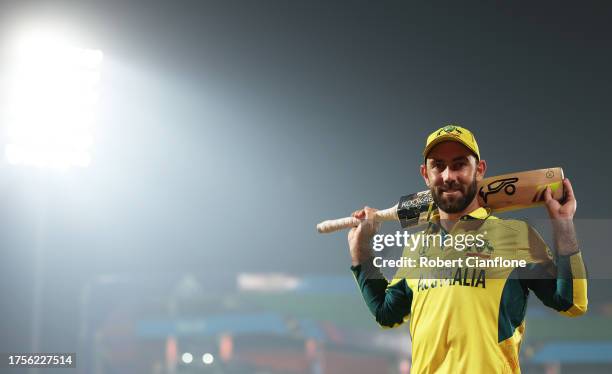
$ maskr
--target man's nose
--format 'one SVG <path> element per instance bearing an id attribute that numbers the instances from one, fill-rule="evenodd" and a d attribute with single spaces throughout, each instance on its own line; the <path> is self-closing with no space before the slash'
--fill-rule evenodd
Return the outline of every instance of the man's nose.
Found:
<path id="1" fill-rule="evenodd" d="M 458 179 L 456 179 L 456 174 L 451 168 L 447 166 L 442 173 L 443 182 L 446 184 L 450 182 L 454 182 Z"/>

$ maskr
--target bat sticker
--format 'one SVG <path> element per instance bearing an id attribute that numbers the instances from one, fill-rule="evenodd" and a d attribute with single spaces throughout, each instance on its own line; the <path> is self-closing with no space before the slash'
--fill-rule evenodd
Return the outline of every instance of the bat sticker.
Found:
<path id="1" fill-rule="evenodd" d="M 516 189 L 515 183 L 520 179 L 515 177 L 513 178 L 509 178 L 496 180 L 486 185 L 487 191 L 484 191 L 485 186 L 482 186 L 479 191 L 479 194 L 485 203 L 487 203 L 487 199 L 489 194 L 495 194 L 503 190 L 507 195 L 512 195 L 515 193 Z"/>
<path id="2" fill-rule="evenodd" d="M 538 186 L 533 198 L 532 199 L 532 203 L 541 202 L 545 201 L 545 195 L 546 189 L 549 185 L 551 188 L 551 192 L 553 193 L 561 186 L 562 182 L 554 182 L 556 183 L 547 184 L 542 186 Z M 560 201 L 564 201 L 565 199 L 565 194 L 563 194 L 563 196 Z"/>

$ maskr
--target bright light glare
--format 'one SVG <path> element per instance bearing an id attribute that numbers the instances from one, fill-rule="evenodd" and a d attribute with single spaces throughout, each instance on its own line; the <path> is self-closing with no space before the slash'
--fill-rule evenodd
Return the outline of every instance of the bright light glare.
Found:
<path id="1" fill-rule="evenodd" d="M 209 353 L 205 353 L 202 357 L 202 360 L 205 365 L 209 365 L 213 363 L 214 359 L 214 357 L 213 355 Z"/>
<path id="2" fill-rule="evenodd" d="M 193 355 L 190 353 L 187 352 L 183 354 L 181 358 L 183 363 L 188 364 L 190 364 L 193 360 Z"/>
<path id="3" fill-rule="evenodd" d="M 7 98 L 7 134 L 9 142 L 4 150 L 8 163 L 65 169 L 74 166 L 88 167 L 91 159 L 90 152 L 93 141 L 92 130 L 95 104 L 97 99 L 97 88 L 100 78 L 100 66 L 103 58 L 102 51 L 76 48 L 61 37 L 50 32 L 35 32 L 24 37 L 17 43 L 12 55 L 13 59 Z"/>

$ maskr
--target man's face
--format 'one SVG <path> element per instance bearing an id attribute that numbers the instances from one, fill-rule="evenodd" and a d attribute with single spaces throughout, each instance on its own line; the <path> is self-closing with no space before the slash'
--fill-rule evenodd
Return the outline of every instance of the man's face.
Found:
<path id="1" fill-rule="evenodd" d="M 425 165 L 421 170 L 426 182 L 430 188 L 434 201 L 441 210 L 448 213 L 458 213 L 467 208 L 476 196 L 478 182 L 484 173 L 484 161 L 478 162 L 472 152 L 460 143 L 452 141 L 446 141 L 435 146 L 428 154 Z"/>

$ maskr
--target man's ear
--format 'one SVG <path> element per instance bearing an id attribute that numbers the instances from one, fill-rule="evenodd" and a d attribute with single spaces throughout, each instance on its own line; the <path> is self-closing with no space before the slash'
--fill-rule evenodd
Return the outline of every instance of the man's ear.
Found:
<path id="1" fill-rule="evenodd" d="M 487 165 L 485 160 L 479 160 L 478 162 L 477 160 L 476 174 L 476 178 L 478 182 L 482 181 L 483 180 L 487 169 Z"/>
<path id="2" fill-rule="evenodd" d="M 421 164 L 420 167 L 420 172 L 428 188 L 430 186 L 429 181 L 428 175 L 427 173 L 427 169 L 425 164 Z"/>

